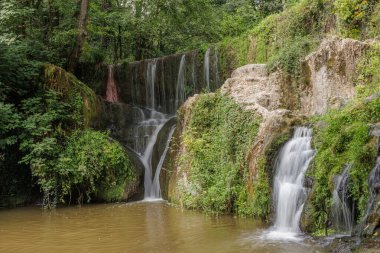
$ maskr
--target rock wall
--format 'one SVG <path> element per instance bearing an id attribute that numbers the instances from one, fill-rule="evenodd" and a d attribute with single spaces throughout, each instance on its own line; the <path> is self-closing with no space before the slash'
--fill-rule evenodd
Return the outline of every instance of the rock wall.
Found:
<path id="1" fill-rule="evenodd" d="M 180 84 L 178 83 L 181 61 L 184 56 L 184 76 L 183 89 L 185 93 L 185 98 L 204 91 L 213 91 L 220 87 L 223 81 L 220 72 L 220 65 L 218 59 L 218 53 L 216 49 L 209 49 L 207 53 L 196 51 L 192 51 L 181 54 L 177 54 L 164 57 L 114 65 L 114 78 L 119 94 L 120 102 L 145 107 L 154 108 L 159 111 L 168 114 L 175 114 L 177 109 L 176 102 L 176 94 Z M 77 76 L 95 90 L 97 94 L 104 98 L 106 94 L 106 87 L 108 72 L 106 65 L 92 66 L 82 64 L 78 71 Z M 150 104 L 154 96 L 154 105 Z"/>
<path id="2" fill-rule="evenodd" d="M 357 76 L 356 65 L 358 61 L 368 47 L 368 43 L 350 39 L 329 39 L 322 42 L 318 50 L 312 53 L 306 57 L 303 63 L 306 83 L 301 84 L 301 89 L 299 90 L 300 102 L 300 113 L 309 116 L 324 114 L 331 108 L 339 108 L 355 97 L 355 86 L 354 81 Z"/>
<path id="3" fill-rule="evenodd" d="M 257 176 L 260 159 L 264 157 L 278 139 L 291 131 L 293 126 L 307 123 L 308 117 L 325 113 L 332 108 L 339 108 L 355 97 L 356 64 L 370 44 L 350 39 L 342 39 L 332 38 L 323 41 L 318 49 L 313 53 L 307 56 L 302 63 L 302 76 L 296 80 L 280 70 L 271 73 L 267 71 L 266 65 L 260 64 L 253 64 L 244 66 L 235 70 L 221 88 L 221 93 L 225 96 L 232 97 L 237 103 L 242 105 L 245 109 L 262 118 L 259 131 L 247 158 L 250 178 L 246 191 L 251 193 Z M 180 110 L 180 116 L 175 135 L 172 142 L 170 152 L 166 160 L 161 178 L 161 183 L 166 199 L 179 203 L 177 184 L 179 180 L 186 181 L 187 174 L 183 172 L 179 166 L 178 159 L 186 152 L 181 135 L 185 130 L 192 115 L 192 107 L 197 98 L 196 96 L 189 99 Z M 274 174 L 270 170 L 268 174 Z"/>

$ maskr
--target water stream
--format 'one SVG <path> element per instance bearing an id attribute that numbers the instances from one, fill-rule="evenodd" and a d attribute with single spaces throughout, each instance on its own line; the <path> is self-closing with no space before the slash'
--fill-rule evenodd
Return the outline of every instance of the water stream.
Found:
<path id="1" fill-rule="evenodd" d="M 276 168 L 276 174 L 274 180 L 273 200 L 275 205 L 276 217 L 273 229 L 267 234 L 265 236 L 270 239 L 280 239 L 291 240 L 296 239 L 302 233 L 299 227 L 299 223 L 303 207 L 307 197 L 307 190 L 304 186 L 305 173 L 316 152 L 311 148 L 312 132 L 310 128 L 303 127 L 296 128 L 293 136 L 284 146 L 281 150 L 277 159 Z"/>
<path id="2" fill-rule="evenodd" d="M 353 221 L 351 209 L 349 208 L 348 195 L 349 173 L 352 167 L 352 164 L 348 164 L 340 175 L 337 175 L 334 188 L 333 195 L 332 218 L 333 225 L 336 231 L 337 232 L 341 232 L 350 235 L 352 231 Z"/>
<path id="3" fill-rule="evenodd" d="M 362 226 L 367 222 L 373 208 L 375 204 L 376 200 L 377 193 L 376 190 L 380 188 L 380 156 L 378 156 L 377 159 L 375 167 L 372 170 L 368 178 L 369 193 L 369 197 L 367 205 L 366 210 L 361 226 Z"/>
<path id="4" fill-rule="evenodd" d="M 177 81 L 176 92 L 175 103 L 175 107 L 176 109 L 185 102 L 185 79 L 186 55 L 183 55 L 180 63 Z"/>
<path id="5" fill-rule="evenodd" d="M 154 151 L 157 140 L 158 135 L 165 125 L 165 124 L 172 118 L 154 110 L 140 110 L 140 122 L 133 128 L 134 134 L 134 143 L 133 148 L 140 156 L 140 158 L 145 168 L 144 179 L 144 197 L 146 200 L 155 199 L 160 199 L 161 197 L 160 189 L 155 187 L 159 187 L 159 184 L 153 184 L 154 178 L 159 176 L 160 169 L 155 168 L 152 160 Z M 165 151 L 161 156 L 161 159 L 164 160 L 166 153 Z M 166 141 L 169 142 L 170 138 Z"/>
<path id="6" fill-rule="evenodd" d="M 219 66 L 218 68 L 219 60 L 217 51 L 215 48 L 214 55 L 214 60 L 213 65 L 214 73 L 215 77 L 214 75 L 214 80 L 216 87 L 219 87 L 220 80 L 219 75 Z"/>
<path id="7" fill-rule="evenodd" d="M 206 84 L 207 90 L 208 91 L 210 91 L 210 55 L 211 49 L 209 48 L 206 52 L 204 58 L 204 79 Z"/>

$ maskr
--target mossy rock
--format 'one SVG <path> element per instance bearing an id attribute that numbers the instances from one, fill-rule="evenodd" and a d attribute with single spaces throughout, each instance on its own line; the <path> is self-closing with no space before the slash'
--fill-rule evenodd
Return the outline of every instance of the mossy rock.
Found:
<path id="1" fill-rule="evenodd" d="M 42 67 L 42 71 L 41 78 L 43 88 L 47 89 L 51 89 L 62 94 L 64 99 L 68 101 L 73 101 L 76 94 L 80 94 L 82 98 L 83 102 L 83 107 L 84 125 L 89 126 L 92 121 L 97 117 L 100 111 L 100 102 L 97 96 L 93 90 L 79 80 L 72 74 L 57 66 L 51 64 L 47 64 Z"/>

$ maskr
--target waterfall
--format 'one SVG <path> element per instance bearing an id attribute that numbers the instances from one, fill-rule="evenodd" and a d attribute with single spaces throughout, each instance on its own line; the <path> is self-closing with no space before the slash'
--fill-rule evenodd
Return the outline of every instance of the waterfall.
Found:
<path id="1" fill-rule="evenodd" d="M 219 87 L 220 83 L 219 76 L 218 61 L 219 62 L 217 50 L 215 48 L 214 57 L 213 67 L 215 75 L 215 81 L 214 79 L 215 85 L 215 87 Z"/>
<path id="2" fill-rule="evenodd" d="M 377 191 L 380 187 L 380 156 L 378 156 L 375 167 L 372 170 L 368 178 L 369 193 L 369 197 L 366 209 L 366 212 L 362 221 L 361 225 L 364 229 L 364 226 L 368 219 L 374 206 L 376 201 Z"/>
<path id="3" fill-rule="evenodd" d="M 196 56 L 194 53 L 192 56 L 192 73 L 191 78 L 192 76 L 193 90 L 194 95 L 196 92 Z"/>
<path id="4" fill-rule="evenodd" d="M 133 129 L 134 139 L 133 148 L 139 154 L 141 161 L 145 167 L 144 180 L 144 200 L 161 199 L 161 194 L 159 180 L 159 175 L 167 153 L 168 152 L 169 144 L 173 130 L 171 128 L 164 151 L 159 155 L 160 159 L 157 165 L 154 164 L 153 158 L 154 154 L 158 152 L 156 147 L 159 134 L 163 132 L 167 123 L 174 117 L 159 112 L 156 108 L 157 102 L 155 101 L 156 91 L 156 77 L 157 61 L 153 60 L 148 63 L 146 71 L 146 86 L 145 100 L 148 108 L 145 109 L 137 108 L 135 118 L 136 124 Z M 183 55 L 179 69 L 178 80 L 176 90 L 176 107 L 184 102 L 184 80 L 185 58 Z"/>
<path id="5" fill-rule="evenodd" d="M 335 185 L 333 193 L 332 219 L 333 224 L 336 230 L 340 232 L 347 232 L 351 235 L 352 229 L 352 216 L 351 211 L 349 207 L 348 200 L 348 192 L 349 176 L 349 172 L 352 167 L 352 164 L 348 164 L 340 176 L 339 174 L 336 178 Z"/>
<path id="6" fill-rule="evenodd" d="M 307 190 L 304 186 L 304 180 L 307 169 L 314 156 L 315 152 L 311 147 L 312 133 L 311 129 L 304 127 L 297 127 L 293 136 L 284 146 L 281 150 L 277 159 L 276 166 L 276 174 L 274 180 L 274 189 L 273 198 L 276 210 L 276 217 L 274 225 L 274 230 L 269 233 L 268 237 L 276 239 L 279 238 L 295 238 L 300 232 L 299 223 L 304 204 L 307 197 Z"/>
<path id="7" fill-rule="evenodd" d="M 204 58 L 204 79 L 207 86 L 207 91 L 210 91 L 210 55 L 211 49 L 209 48 L 206 52 Z"/>
<path id="8" fill-rule="evenodd" d="M 114 102 L 112 103 L 119 102 L 117 89 L 114 78 L 114 70 L 113 65 L 108 65 L 108 76 L 107 81 L 106 96 L 106 100 L 109 102 Z"/>
<path id="9" fill-rule="evenodd" d="M 187 89 L 186 84 L 193 82 L 195 94 L 197 86 L 197 73 L 202 73 L 202 66 L 198 61 L 198 56 L 196 52 L 179 55 L 175 55 L 125 64 L 117 66 L 117 71 L 115 71 L 116 80 L 125 80 L 125 84 L 119 87 L 123 96 L 123 101 L 127 101 L 133 104 L 132 108 L 128 106 L 123 107 L 129 114 L 124 118 L 119 121 L 109 122 L 118 126 L 113 126 L 116 130 L 118 138 L 129 147 L 137 154 L 144 168 L 144 197 L 146 200 L 153 199 L 160 199 L 161 197 L 159 178 L 161 170 L 168 152 L 170 139 L 173 133 L 174 115 L 179 107 L 185 102 Z M 204 66 L 209 89 L 210 81 L 210 50 L 207 51 L 205 58 L 206 62 Z M 110 71 L 109 77 L 113 75 Z M 188 92 L 193 92 L 189 88 Z M 216 67 L 212 64 L 211 68 Z M 213 63 L 215 59 L 211 59 Z"/>
<path id="10" fill-rule="evenodd" d="M 165 124 L 169 120 L 161 113 L 152 111 L 152 117 L 148 120 L 142 123 L 142 127 L 148 127 L 146 128 L 152 127 L 152 133 L 150 136 L 142 157 L 142 161 L 144 165 L 145 169 L 144 182 L 144 199 L 155 199 L 160 198 L 160 195 L 156 194 L 156 192 L 152 191 L 153 181 L 153 167 L 152 160 L 154 147 L 156 143 L 158 134 L 159 134 Z M 157 174 L 157 168 L 156 171 Z"/>
<path id="11" fill-rule="evenodd" d="M 176 91 L 175 106 L 176 111 L 183 102 L 184 104 L 185 98 L 185 71 L 186 57 L 184 54 L 181 58 L 180 66 L 179 68 L 177 82 Z"/>
<path id="12" fill-rule="evenodd" d="M 154 198 L 162 198 L 160 186 L 159 176 L 166 157 L 166 155 L 168 151 L 170 146 L 170 142 L 172 137 L 175 130 L 175 126 L 172 126 L 166 144 L 165 149 L 163 153 L 160 158 L 160 160 L 157 166 L 157 167 L 153 181 L 152 187 L 151 188 L 151 192 L 150 196 Z"/>
<path id="13" fill-rule="evenodd" d="M 147 67 L 146 86 L 146 94 L 147 104 L 149 108 L 154 109 L 156 108 L 155 103 L 155 87 L 156 71 L 157 61 L 155 60 L 153 60 L 149 62 Z"/>

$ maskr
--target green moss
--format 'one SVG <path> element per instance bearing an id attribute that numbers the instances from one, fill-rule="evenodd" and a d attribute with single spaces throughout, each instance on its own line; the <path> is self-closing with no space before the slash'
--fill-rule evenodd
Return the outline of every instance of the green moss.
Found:
<path id="1" fill-rule="evenodd" d="M 68 195 L 72 196 L 72 192 L 80 191 L 80 194 L 86 193 L 87 201 L 90 201 L 90 196 L 95 195 L 100 199 L 108 201 L 118 201 L 122 199 L 124 190 L 128 184 L 134 183 L 137 179 L 136 172 L 122 146 L 116 142 L 109 138 L 107 134 L 91 130 L 75 131 L 70 138 L 64 151 L 60 156 L 54 169 L 59 179 L 57 183 L 59 187 L 61 200 L 66 199 Z"/>
<path id="2" fill-rule="evenodd" d="M 334 2 L 335 12 L 338 18 L 338 26 L 340 35 L 347 37 L 358 39 L 366 37 L 366 29 L 362 29 L 368 22 L 371 18 L 371 13 L 372 15 L 374 5 L 376 1 L 368 0 L 337 0 Z M 376 19 L 373 16 L 372 19 Z"/>
<path id="3" fill-rule="evenodd" d="M 369 27 L 369 32 L 368 36 L 369 38 L 373 38 L 380 35 L 380 2 L 379 2 L 373 7 L 373 11 L 368 23 Z"/>
<path id="4" fill-rule="evenodd" d="M 99 195 L 96 197 L 107 202 L 117 202 L 123 200 L 123 196 L 126 188 L 127 186 L 127 182 L 121 183 L 123 182 L 120 183 L 115 185 L 109 188 L 103 189 L 100 190 L 97 195 Z"/>
<path id="5" fill-rule="evenodd" d="M 349 194 L 358 210 L 358 219 L 360 219 L 364 214 L 368 196 L 368 190 L 367 179 L 370 171 L 374 165 L 377 155 L 375 142 L 370 135 L 370 124 L 380 121 L 380 99 L 376 99 L 368 103 L 362 102 L 357 102 L 353 103 L 342 110 L 334 110 L 323 116 L 317 118 L 316 120 L 323 122 L 324 127 L 315 128 L 314 143 L 315 147 L 318 151 L 315 158 L 314 164 L 308 173 L 315 183 L 310 197 L 312 205 L 311 219 L 313 220 L 314 230 L 323 229 L 327 216 L 330 212 L 332 203 L 332 193 L 334 186 L 334 176 L 341 173 L 345 166 L 351 163 L 350 177 Z"/>
<path id="6" fill-rule="evenodd" d="M 270 182 L 268 173 L 267 172 L 267 163 L 266 158 L 263 156 L 258 159 L 258 172 L 253 187 L 253 193 L 248 195 L 247 191 L 243 188 L 240 192 L 237 205 L 238 208 L 237 211 L 238 214 L 244 216 L 258 217 L 263 219 L 267 219 L 270 212 L 271 195 L 269 182 Z"/>
<path id="7" fill-rule="evenodd" d="M 59 67 L 54 65 L 48 64 L 43 67 L 42 82 L 43 87 L 47 89 L 51 89 L 63 95 L 63 98 L 69 102 L 69 103 L 75 101 L 77 98 L 78 93 L 82 100 L 83 113 L 84 119 L 84 125 L 88 126 L 92 120 L 96 118 L 100 110 L 100 103 L 96 95 L 93 90 L 77 79 L 75 76 Z"/>
<path id="8" fill-rule="evenodd" d="M 255 139 L 258 130 L 259 120 L 254 117 L 252 113 L 244 110 L 230 98 L 222 96 L 219 94 L 214 94 L 202 95 L 197 101 L 193 109 L 190 123 L 183 136 L 186 152 L 181 155 L 180 160 L 181 167 L 185 169 L 188 175 L 187 180 L 180 181 L 178 186 L 181 191 L 182 196 L 180 196 L 182 204 L 188 208 L 195 208 L 216 213 L 244 213 L 243 211 L 247 205 L 241 196 L 243 195 L 246 190 L 245 186 L 248 179 L 248 166 L 246 161 L 246 157 L 251 144 Z M 253 211 L 249 214 L 260 216 L 267 212 L 266 207 L 258 206 L 254 206 Z M 263 203 L 262 199 L 256 199 L 254 203 Z M 257 191 L 261 191 L 262 185 L 259 183 Z M 264 181 L 265 175 L 259 173 Z M 263 212 L 258 210 L 264 208 Z"/>
<path id="9" fill-rule="evenodd" d="M 362 56 L 357 66 L 359 75 L 358 77 L 357 84 L 358 98 L 364 98 L 368 96 L 372 95 L 380 91 L 380 71 L 379 73 L 380 65 L 380 43 L 375 43 L 377 44 L 372 45 L 370 49 Z"/>
<path id="10" fill-rule="evenodd" d="M 333 14 L 331 1 L 313 0 L 302 0 L 280 13 L 268 16 L 257 25 L 238 37 L 232 37 L 226 38 L 221 42 L 219 46 L 221 53 L 225 57 L 221 57 L 221 65 L 222 73 L 228 73 L 223 75 L 223 77 L 228 77 L 232 70 L 238 67 L 251 63 L 269 63 L 271 71 L 279 67 L 291 74 L 298 74 L 301 68 L 300 63 L 302 58 L 312 51 L 322 39 L 326 25 Z"/>

